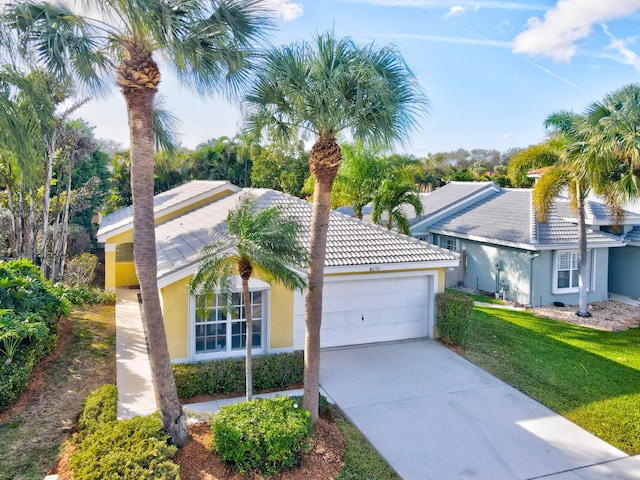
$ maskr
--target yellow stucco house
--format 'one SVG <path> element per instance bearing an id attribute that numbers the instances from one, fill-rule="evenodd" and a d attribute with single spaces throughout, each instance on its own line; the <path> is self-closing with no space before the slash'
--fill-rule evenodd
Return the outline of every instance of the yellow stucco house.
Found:
<path id="1" fill-rule="evenodd" d="M 332 211 L 328 235 L 323 296 L 322 347 L 328 347 L 434 336 L 435 294 L 444 289 L 445 270 L 459 264 L 458 254 Z M 173 362 L 188 362 L 243 355 L 246 341 L 244 316 L 240 292 L 232 294 L 231 306 L 216 293 L 204 292 L 194 295 L 189 292 L 188 284 L 198 265 L 198 254 L 203 247 L 215 241 L 223 241 L 230 249 L 230 240 L 226 233 L 226 217 L 244 194 L 254 195 L 258 209 L 279 205 L 306 227 L 300 241 L 308 246 L 312 206 L 309 202 L 270 189 L 243 189 L 224 181 L 193 181 L 154 197 L 158 264 L 158 281 L 170 353 Z M 270 284 L 258 278 L 252 278 L 250 284 L 254 331 L 253 346 L 256 354 L 301 350 L 304 346 L 304 293 L 288 291 L 278 284 Z M 133 263 L 133 227 L 131 206 L 103 217 L 97 238 L 105 246 L 105 288 L 134 287 L 138 284 Z"/>

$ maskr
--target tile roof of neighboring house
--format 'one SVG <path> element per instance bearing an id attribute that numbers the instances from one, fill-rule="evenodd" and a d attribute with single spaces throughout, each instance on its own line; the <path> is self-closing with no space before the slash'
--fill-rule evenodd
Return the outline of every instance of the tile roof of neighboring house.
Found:
<path id="1" fill-rule="evenodd" d="M 421 217 L 412 220 L 412 224 L 423 218 L 434 214 L 451 206 L 469 199 L 474 196 L 484 191 L 494 188 L 499 188 L 492 182 L 461 182 L 453 181 L 429 193 L 422 193 L 420 196 L 423 206 L 423 213 Z"/>
<path id="2" fill-rule="evenodd" d="M 226 188 L 237 192 L 240 188 L 227 181 L 195 180 L 161 193 L 154 196 L 154 213 L 156 218 L 197 200 L 199 197 L 205 197 L 213 192 L 222 190 Z M 132 221 L 133 210 L 132 206 L 127 206 L 103 217 L 98 233 L 98 237 L 102 237 L 106 235 L 122 228 L 131 227 Z"/>
<path id="3" fill-rule="evenodd" d="M 559 199 L 555 201 L 545 223 L 541 223 L 536 219 L 532 206 L 530 189 L 510 189 L 498 188 L 490 194 L 469 203 L 463 208 L 441 218 L 428 227 L 433 232 L 496 244 L 516 246 L 520 248 L 537 249 L 567 247 L 577 244 L 577 226 L 566 199 Z M 587 233 L 588 246 L 622 246 L 620 237 L 590 229 Z"/>
<path id="4" fill-rule="evenodd" d="M 640 246 L 640 226 L 636 226 L 628 232 L 623 236 L 624 240 L 629 244 L 637 246 Z"/>
<path id="5" fill-rule="evenodd" d="M 219 241 L 229 244 L 230 239 L 226 234 L 226 220 L 229 210 L 235 208 L 242 195 L 249 193 L 255 197 L 256 206 L 261 209 L 279 205 L 290 215 L 294 215 L 304 227 L 301 241 L 307 246 L 309 242 L 312 204 L 301 199 L 268 189 L 244 189 L 244 190 L 219 199 L 211 203 L 156 226 L 156 236 L 158 260 L 158 278 L 197 264 L 199 251 L 205 246 L 215 241 Z M 457 262 L 458 255 L 410 237 L 405 236 L 333 211 L 330 218 L 325 266 L 330 267 L 431 262 Z"/>

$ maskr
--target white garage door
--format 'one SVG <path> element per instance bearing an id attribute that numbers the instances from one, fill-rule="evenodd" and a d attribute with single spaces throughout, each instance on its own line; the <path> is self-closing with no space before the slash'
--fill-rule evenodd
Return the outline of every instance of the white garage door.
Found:
<path id="1" fill-rule="evenodd" d="M 352 278 L 345 280 L 332 281 L 325 279 L 323 295 L 323 317 L 321 331 L 321 347 L 327 347 L 406 339 L 427 336 L 428 328 L 430 288 L 428 276 L 405 276 L 372 279 Z M 296 302 L 295 311 L 295 349 L 304 348 L 304 302 Z"/>

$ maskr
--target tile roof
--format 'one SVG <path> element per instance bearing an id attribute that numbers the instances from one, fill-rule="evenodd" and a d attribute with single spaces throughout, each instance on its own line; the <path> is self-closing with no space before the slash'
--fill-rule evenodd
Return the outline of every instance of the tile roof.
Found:
<path id="1" fill-rule="evenodd" d="M 156 226 L 156 237 L 158 260 L 158 274 L 159 278 L 197 263 L 200 250 L 214 241 L 222 241 L 230 246 L 231 239 L 226 234 L 226 220 L 228 212 L 234 208 L 243 195 L 249 193 L 256 198 L 255 205 L 260 209 L 281 206 L 288 214 L 293 216 L 305 227 L 300 240 L 305 246 L 309 245 L 312 203 L 276 191 L 265 189 L 245 189 Z M 444 261 L 457 261 L 458 255 L 410 237 L 399 234 L 336 212 L 332 210 L 329 225 L 325 266 L 330 267 Z"/>
<path id="2" fill-rule="evenodd" d="M 234 190 L 238 190 L 239 188 L 227 181 L 194 180 L 165 192 L 163 192 L 154 196 L 154 213 L 156 217 L 160 216 L 174 208 L 178 208 L 180 205 L 187 204 L 197 198 L 212 192 L 226 186 L 230 187 Z M 132 224 L 133 206 L 128 206 L 104 216 L 101 222 L 98 236 L 102 236 L 118 229 Z"/>
<path id="3" fill-rule="evenodd" d="M 640 226 L 636 226 L 628 232 L 623 236 L 624 240 L 629 244 L 640 246 Z"/>
<path id="4" fill-rule="evenodd" d="M 545 248 L 564 247 L 577 243 L 577 226 L 566 199 L 559 199 L 555 201 L 545 223 L 538 222 L 533 212 L 530 189 L 511 189 L 499 188 L 495 191 L 469 204 L 465 208 L 452 213 L 437 221 L 429 227 L 433 232 L 464 237 L 486 242 L 534 249 Z M 622 244 L 620 238 L 603 232 L 588 230 L 587 241 L 589 246 L 610 246 Z"/>

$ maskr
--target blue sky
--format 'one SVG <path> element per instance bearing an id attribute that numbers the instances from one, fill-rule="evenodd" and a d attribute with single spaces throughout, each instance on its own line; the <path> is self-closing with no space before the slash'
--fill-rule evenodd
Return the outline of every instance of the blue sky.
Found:
<path id="1" fill-rule="evenodd" d="M 516 0 L 512 1 L 382 0 L 324 0 L 304 1 L 268 0 L 278 14 L 278 30 L 272 39 L 274 44 L 290 43 L 301 39 L 309 40 L 314 33 L 332 30 L 339 36 L 348 36 L 360 43 L 395 44 L 418 78 L 430 101 L 430 113 L 419 120 L 420 127 L 411 135 L 411 140 L 395 149 L 420 156 L 441 151 L 479 148 L 503 150 L 538 143 L 545 138 L 544 118 L 560 109 L 581 112 L 591 103 L 626 84 L 640 81 L 640 0 Z M 202 99 L 180 86 L 165 67 L 160 90 L 167 100 L 166 107 L 180 119 L 183 145 L 192 148 L 208 139 L 236 133 L 243 123 L 238 106 L 219 98 Z M 94 126 L 97 137 L 113 139 L 125 146 L 129 144 L 124 101 L 115 88 L 109 99 L 91 102 L 77 114 Z"/>

